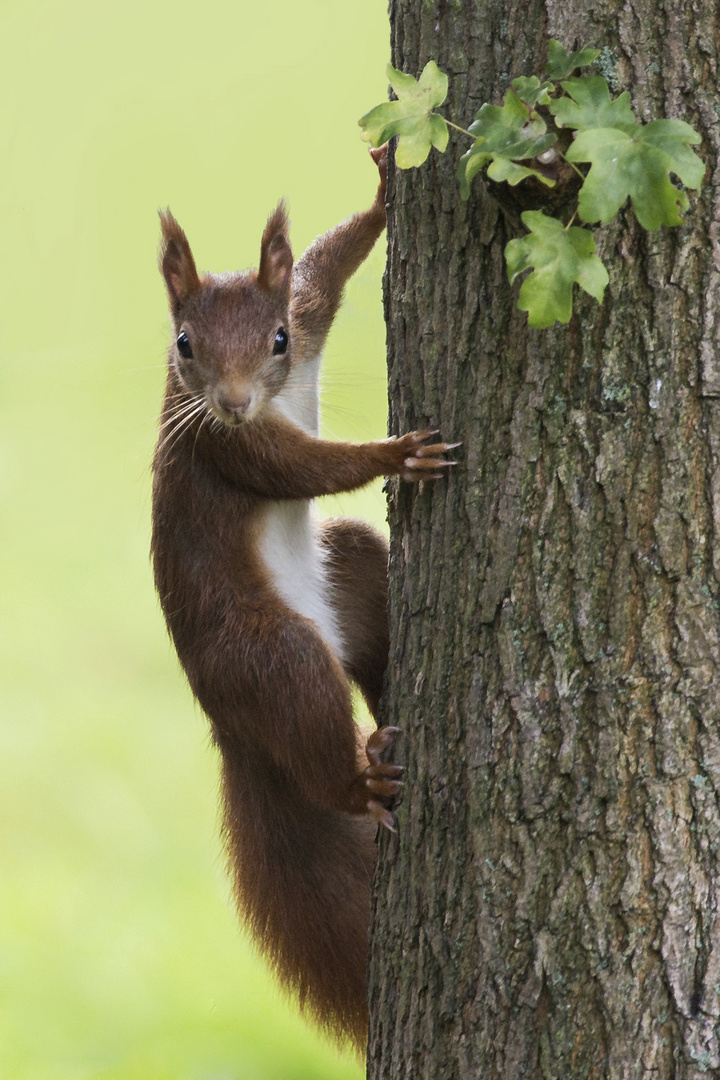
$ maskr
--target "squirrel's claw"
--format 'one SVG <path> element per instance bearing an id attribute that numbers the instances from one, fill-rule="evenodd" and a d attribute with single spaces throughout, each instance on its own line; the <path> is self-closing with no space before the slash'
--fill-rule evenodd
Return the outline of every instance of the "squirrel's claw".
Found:
<path id="1" fill-rule="evenodd" d="M 458 464 L 455 460 L 447 459 L 439 456 L 462 445 L 460 441 L 449 443 L 443 442 L 427 444 L 426 439 L 438 434 L 437 430 L 411 433 L 411 444 L 410 453 L 404 460 L 400 475 L 406 481 L 414 482 L 441 478 L 443 470 Z"/>
<path id="2" fill-rule="evenodd" d="M 368 800 L 368 812 L 375 818 L 379 825 L 387 829 L 393 833 L 397 833 L 396 823 L 396 819 L 394 814 L 380 803 L 374 800 Z"/>

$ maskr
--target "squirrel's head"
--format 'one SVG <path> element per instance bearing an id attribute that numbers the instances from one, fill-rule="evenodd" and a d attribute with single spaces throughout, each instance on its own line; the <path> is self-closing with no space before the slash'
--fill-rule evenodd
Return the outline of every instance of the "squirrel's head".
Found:
<path id="1" fill-rule="evenodd" d="M 290 286 L 293 258 L 288 238 L 288 218 L 282 201 L 268 220 L 262 239 L 259 270 L 199 277 L 186 235 L 170 212 L 160 212 L 162 232 L 160 268 L 166 283 L 175 335 L 168 359 L 184 389 L 205 402 L 212 415 L 232 427 L 256 417 L 284 386 L 293 361 L 289 327 Z"/>

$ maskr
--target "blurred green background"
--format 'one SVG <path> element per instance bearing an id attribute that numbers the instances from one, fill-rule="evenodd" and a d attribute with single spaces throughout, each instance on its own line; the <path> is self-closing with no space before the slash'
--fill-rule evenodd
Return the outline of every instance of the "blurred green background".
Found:
<path id="1" fill-rule="evenodd" d="M 383 1 L 342 4 L 334 0 L 268 3 L 53 0 L 4 0 L 0 13 L 0 202 L 0 570 L 0 1080 L 282 1080 L 359 1078 L 360 1065 L 317 1038 L 282 998 L 236 926 L 218 837 L 217 766 L 204 719 L 192 702 L 158 614 L 148 558 L 151 459 L 169 332 L 162 282 L 156 268 L 157 208 L 169 205 L 187 232 L 200 269 L 225 270 L 257 263 L 261 228 L 280 195 L 288 197 L 297 254 L 314 236 L 371 201 L 377 180 L 355 121 L 386 95 L 387 18 Z M 326 352 L 325 434 L 357 439 L 385 434 L 384 337 L 380 306 L 382 243 L 352 283 Z M 384 503 L 378 486 L 329 506 L 383 522 Z"/>

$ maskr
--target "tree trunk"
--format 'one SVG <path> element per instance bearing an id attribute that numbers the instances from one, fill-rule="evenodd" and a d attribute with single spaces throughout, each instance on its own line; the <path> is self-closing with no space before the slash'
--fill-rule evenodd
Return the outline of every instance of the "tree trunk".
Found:
<path id="1" fill-rule="evenodd" d="M 487 193 L 476 179 L 469 203 L 461 203 L 454 174 L 463 138 L 416 171 L 391 171 L 386 295 L 392 431 L 438 426 L 444 438 L 464 440 L 453 477 L 419 489 L 391 483 L 391 648 L 383 720 L 404 730 L 398 753 L 408 768 L 397 837 L 381 837 L 370 969 L 371 1026 L 368 1075 L 376 1080 L 697 1078 L 720 1075 L 720 448 L 718 78 L 720 23 L 717 0 L 510 2 L 392 0 L 393 65 L 416 76 L 430 57 L 451 75 L 447 116 L 467 125 L 483 101 L 499 102 L 512 77 L 541 73 L 550 36 L 571 47 L 601 46 L 600 68 L 616 93 L 628 88 L 641 118 L 682 117 L 702 133 L 707 176 L 682 228 L 643 233 L 629 209 L 597 238 L 611 277 L 603 308 L 583 297 L 568 327 L 530 331 L 502 265 L 504 244 L 522 230 L 506 192 Z"/>

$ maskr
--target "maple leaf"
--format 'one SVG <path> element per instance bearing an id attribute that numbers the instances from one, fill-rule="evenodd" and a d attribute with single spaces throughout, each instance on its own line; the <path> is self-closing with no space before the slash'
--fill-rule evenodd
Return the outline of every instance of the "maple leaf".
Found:
<path id="1" fill-rule="evenodd" d="M 461 157 L 457 173 L 461 186 L 461 195 L 466 200 L 469 195 L 469 185 L 475 175 L 489 163 L 488 175 L 494 180 L 507 180 L 512 186 L 527 176 L 534 176 L 550 187 L 554 182 L 535 170 L 522 166 L 511 166 L 514 161 L 534 158 L 556 142 L 556 134 L 548 133 L 546 125 L 542 118 L 523 101 L 512 88 L 506 92 L 503 106 L 483 105 L 469 129 L 470 133 L 476 136 L 475 144 Z"/>
<path id="2" fill-rule="evenodd" d="M 511 84 L 512 88 L 521 99 L 525 103 L 530 106 L 537 104 L 547 105 L 550 101 L 549 94 L 553 92 L 555 88 L 554 83 L 547 81 L 541 83 L 537 76 L 530 77 L 519 77 L 513 80 Z"/>
<path id="3" fill-rule="evenodd" d="M 580 130 L 592 128 L 609 128 L 635 125 L 636 119 L 630 104 L 630 96 L 628 92 L 621 94 L 615 101 L 611 100 L 607 81 L 601 76 L 569 79 L 561 83 L 563 89 L 569 94 L 571 98 L 561 98 L 551 102 L 549 108 L 559 124 Z"/>
<path id="4" fill-rule="evenodd" d="M 548 43 L 548 60 L 545 70 L 550 79 L 560 80 L 566 78 L 577 68 L 586 66 L 593 62 L 600 54 L 600 50 L 584 48 L 568 55 L 561 43 L 555 39 L 550 39 Z"/>
<path id="5" fill-rule="evenodd" d="M 572 313 L 572 293 L 575 282 L 601 303 L 608 280 L 607 270 L 595 252 L 594 238 L 589 230 L 573 226 L 565 229 L 561 222 L 538 211 L 526 211 L 520 217 L 530 232 L 528 236 L 512 240 L 506 245 L 505 252 L 509 279 L 511 283 L 527 269 L 534 269 L 521 286 L 518 304 L 520 309 L 528 312 L 530 327 L 545 328 L 557 321 L 567 324 Z"/>
<path id="6" fill-rule="evenodd" d="M 646 230 L 653 231 L 663 225 L 678 225 L 682 223 L 681 212 L 687 209 L 689 202 L 686 193 L 672 184 L 669 174 L 674 173 L 687 188 L 699 189 L 705 172 L 705 165 L 689 146 L 701 142 L 699 135 L 684 121 L 661 119 L 642 125 L 627 126 L 622 128 L 598 128 L 580 132 L 566 154 L 567 161 L 592 163 L 580 192 L 578 210 L 580 217 L 587 222 L 609 222 L 629 196 L 639 222 Z"/>
<path id="7" fill-rule="evenodd" d="M 430 60 L 417 80 L 388 65 L 387 70 L 389 82 L 398 99 L 380 104 L 363 116 L 359 122 L 362 129 L 362 138 L 377 148 L 394 136 L 399 136 L 395 157 L 396 164 L 402 169 L 421 165 L 426 159 L 433 145 L 442 153 L 447 147 L 449 134 L 445 119 L 432 111 L 446 100 L 449 76 L 440 71 L 435 62 Z"/>

